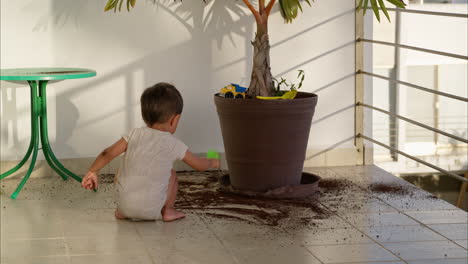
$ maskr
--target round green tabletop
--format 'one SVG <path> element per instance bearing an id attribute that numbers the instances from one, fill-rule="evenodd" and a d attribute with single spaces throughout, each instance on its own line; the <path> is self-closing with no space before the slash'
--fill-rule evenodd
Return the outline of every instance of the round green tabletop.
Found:
<path id="1" fill-rule="evenodd" d="M 0 80 L 11 81 L 18 81 L 23 80 L 27 81 L 36 80 L 58 80 L 73 79 L 86 78 L 96 76 L 96 71 L 90 69 L 74 68 L 15 68 L 13 69 L 0 69 Z"/>

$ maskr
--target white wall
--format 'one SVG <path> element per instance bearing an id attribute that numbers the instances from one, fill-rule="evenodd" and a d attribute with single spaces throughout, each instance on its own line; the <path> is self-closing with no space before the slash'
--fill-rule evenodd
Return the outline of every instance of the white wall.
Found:
<path id="1" fill-rule="evenodd" d="M 200 1 L 164 1 L 158 5 L 140 0 L 134 10 L 117 14 L 103 12 L 105 0 L 43 0 L 39 1 L 23 0 L 7 1 L 1 0 L 1 68 L 58 66 L 63 67 L 81 67 L 95 69 L 98 74 L 95 78 L 62 81 L 48 86 L 49 126 L 53 148 L 60 158 L 76 158 L 93 157 L 102 149 L 115 141 L 133 127 L 143 125 L 139 111 L 139 97 L 143 89 L 159 81 L 173 82 L 180 90 L 185 100 L 183 118 L 177 134 L 195 152 L 203 152 L 210 148 L 223 149 L 221 134 L 212 96 L 218 89 L 232 81 L 248 85 L 252 52 L 250 42 L 254 34 L 254 20 L 240 0 L 210 1 L 207 6 Z M 284 76 L 294 79 L 299 69 L 306 70 L 305 91 L 317 92 L 319 99 L 308 148 L 318 150 L 325 149 L 339 142 L 337 149 L 353 149 L 354 116 L 354 1 L 328 0 L 315 2 L 293 25 L 285 25 L 276 7 L 270 21 L 272 70 L 275 77 Z M 1 160 L 19 160 L 27 148 L 29 137 L 29 89 L 25 86 L 1 82 Z"/>

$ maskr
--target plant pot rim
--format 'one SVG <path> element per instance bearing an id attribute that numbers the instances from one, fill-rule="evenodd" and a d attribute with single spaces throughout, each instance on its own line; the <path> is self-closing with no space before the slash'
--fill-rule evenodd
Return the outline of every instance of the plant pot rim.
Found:
<path id="1" fill-rule="evenodd" d="M 318 99 L 318 95 L 314 93 L 304 92 L 298 92 L 296 98 L 292 99 L 288 99 L 266 100 L 253 98 L 245 99 L 240 99 L 226 98 L 218 95 L 219 93 L 214 94 L 214 98 L 215 102 L 221 102 L 224 104 L 228 104 L 253 105 L 251 104 L 260 105 L 280 105 L 278 104 L 285 105 L 292 105 L 297 104 L 303 102 L 303 103 L 311 101 L 315 101 Z"/>

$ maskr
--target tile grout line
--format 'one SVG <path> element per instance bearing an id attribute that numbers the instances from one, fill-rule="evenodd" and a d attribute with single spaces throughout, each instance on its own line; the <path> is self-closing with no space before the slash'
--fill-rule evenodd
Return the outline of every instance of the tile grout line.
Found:
<path id="1" fill-rule="evenodd" d="M 141 234 L 136 226 L 136 223 L 134 222 L 132 222 L 132 226 L 134 227 L 135 231 L 139 238 L 143 243 L 145 245 L 144 247 L 146 254 L 149 258 L 150 259 L 152 264 L 157 264 L 151 255 L 146 245 L 146 243 L 144 243 L 144 240 L 142 234 Z M 120 221 L 119 219 L 118 221 Z"/>
<path id="2" fill-rule="evenodd" d="M 331 213 L 333 213 L 339 218 L 348 224 L 363 235 L 367 237 L 376 244 L 377 244 L 387 251 L 392 255 L 393 255 L 405 263 L 407 263 L 405 260 L 385 247 L 384 246 L 383 244 L 376 240 L 372 237 L 362 232 L 359 228 L 355 226 L 351 223 L 346 220 L 341 216 L 334 212 Z M 319 200 L 318 202 L 328 210 L 329 210 L 329 208 L 321 203 Z M 369 244 L 368 242 L 367 244 Z"/>
<path id="3" fill-rule="evenodd" d="M 375 195 L 364 188 L 360 186 L 356 186 L 358 187 L 366 192 L 370 193 L 372 197 L 376 198 L 385 204 L 396 210 L 397 212 L 402 214 L 413 220 L 426 228 L 443 237 L 447 240 L 460 247 L 464 249 L 466 249 L 464 247 L 458 244 L 451 239 L 431 228 L 427 225 L 423 223 L 415 218 L 407 214 L 402 210 L 388 203 L 383 199 L 380 197 Z M 344 176 L 333 169 L 329 169 L 331 170 L 335 173 L 341 176 Z M 454 211 L 458 211 L 460 210 L 452 209 L 447 209 L 444 211 L 450 210 Z M 433 210 L 429 210 L 426 212 L 431 212 L 435 210 Z M 417 212 L 421 212 L 419 211 L 414 211 Z M 443 241 L 441 240 L 436 240 L 439 241 Z M 404 225 L 402 226 L 406 226 L 408 225 Z M 422 211 L 425 212 L 425 210 Z M 392 176 L 395 177 L 397 176 Z"/>
<path id="4" fill-rule="evenodd" d="M 314 254 L 313 253 L 305 244 L 306 243 L 303 243 L 299 245 L 303 248 L 317 260 L 322 264 L 326 263 L 323 261 Z M 294 236 L 294 234 L 290 231 L 286 229 L 284 229 L 280 227 L 282 230 L 290 235 Z M 333 229 L 331 228 L 325 228 L 328 229 Z"/>
<path id="5" fill-rule="evenodd" d="M 195 210 L 194 213 L 202 222 L 209 231 L 213 234 L 217 241 L 221 244 L 222 248 L 226 251 L 237 264 L 241 264 L 240 260 L 233 254 L 231 250 L 228 249 L 222 240 L 207 223 L 203 216 L 198 214 Z M 186 198 L 183 194 L 180 194 L 180 197 L 186 202 L 188 202 Z"/>
<path id="6" fill-rule="evenodd" d="M 54 213 L 56 213 L 60 220 L 59 221 L 62 237 L 62 240 L 64 244 L 66 256 L 70 264 L 71 262 L 71 250 L 70 246 L 69 246 L 65 236 L 65 229 L 64 220 L 60 212 L 59 208 L 55 208 L 54 211 L 57 211 Z"/>
<path id="7" fill-rule="evenodd" d="M 372 237 L 362 232 L 359 228 L 355 226 L 351 223 L 349 222 L 341 216 L 336 213 L 337 212 L 331 212 L 333 213 L 341 219 L 350 225 L 354 228 L 359 232 L 370 239 L 372 241 L 380 246 L 388 252 L 396 257 L 400 260 L 407 264 L 408 262 L 406 261 L 398 255 L 394 253 L 390 250 L 385 247 L 384 246 L 383 244 L 376 240 Z M 330 170 L 337 175 L 344 176 L 339 173 L 331 169 L 327 168 L 325 169 Z M 318 202 L 328 210 L 330 210 L 327 206 L 323 205 L 319 200 Z"/>

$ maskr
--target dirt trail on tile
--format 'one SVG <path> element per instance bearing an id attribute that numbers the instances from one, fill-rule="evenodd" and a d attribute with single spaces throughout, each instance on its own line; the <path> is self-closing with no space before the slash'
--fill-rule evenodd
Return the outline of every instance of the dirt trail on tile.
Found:
<path id="1" fill-rule="evenodd" d="M 179 198 L 175 206 L 182 210 L 192 210 L 210 217 L 236 220 L 251 223 L 271 226 L 290 225 L 314 226 L 321 221 L 333 215 L 335 210 L 329 210 L 319 202 L 324 201 L 333 201 L 339 204 L 348 202 L 348 199 L 358 198 L 363 203 L 372 197 L 372 193 L 376 194 L 383 193 L 390 195 L 412 196 L 412 189 L 405 186 L 386 184 L 375 184 L 362 186 L 345 179 L 322 179 L 319 184 L 320 191 L 310 197 L 295 199 L 279 199 L 263 197 L 252 197 L 233 192 L 224 176 L 227 172 L 178 172 L 179 186 Z M 360 206 L 353 209 L 359 210 Z"/>

